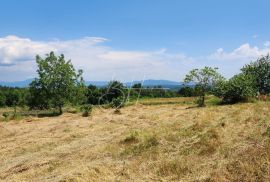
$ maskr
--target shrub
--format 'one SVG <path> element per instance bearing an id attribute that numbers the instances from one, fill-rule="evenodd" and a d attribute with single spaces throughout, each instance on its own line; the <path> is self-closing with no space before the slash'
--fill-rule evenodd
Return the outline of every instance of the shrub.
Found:
<path id="1" fill-rule="evenodd" d="M 139 133 L 136 131 L 134 131 L 130 133 L 131 134 L 127 136 L 122 142 L 123 143 L 135 143 L 139 142 Z"/>
<path id="2" fill-rule="evenodd" d="M 9 116 L 10 115 L 6 112 L 5 111 L 2 115 L 6 120 Z"/>
<path id="3" fill-rule="evenodd" d="M 186 97 L 190 97 L 194 96 L 194 89 L 192 87 L 184 86 L 186 87 L 182 87 L 178 92 L 180 96 Z"/>
<path id="4" fill-rule="evenodd" d="M 85 105 L 84 104 L 81 108 L 82 113 L 83 111 L 82 115 L 83 117 L 87 117 L 91 114 L 92 110 L 92 105 L 88 104 Z"/>
<path id="5" fill-rule="evenodd" d="M 203 106 L 204 104 L 204 99 L 202 97 L 198 97 L 195 101 L 195 105 L 196 104 L 199 106 Z"/>
<path id="6" fill-rule="evenodd" d="M 99 99 L 101 98 L 103 93 L 102 93 L 100 89 L 99 90 L 96 86 L 92 85 L 89 85 L 87 89 L 86 95 L 87 99 L 87 103 L 94 105 L 102 104 L 105 102 L 102 100 Z"/>
<path id="7" fill-rule="evenodd" d="M 5 105 L 6 99 L 5 95 L 1 92 L 0 93 L 0 107 L 6 106 Z"/>
<path id="8" fill-rule="evenodd" d="M 114 80 L 114 81 L 109 82 L 106 88 L 106 90 L 104 94 L 105 98 L 103 99 L 105 99 L 109 102 L 113 101 L 115 99 L 120 97 L 124 97 L 125 95 L 125 88 L 123 84 L 123 83 Z"/>
<path id="9" fill-rule="evenodd" d="M 270 92 L 270 59 L 269 55 L 268 55 L 260 58 L 254 62 L 251 62 L 251 63 L 244 66 L 241 70 L 244 74 L 249 75 L 251 75 L 255 80 L 255 84 L 260 94 L 266 94 Z"/>
<path id="10" fill-rule="evenodd" d="M 233 77 L 227 81 L 222 81 L 218 83 L 217 84 L 213 92 L 215 96 L 222 98 L 223 102 L 226 103 L 235 103 L 248 100 L 248 98 L 255 96 L 257 92 L 256 87 L 254 83 L 254 79 L 252 76 L 243 74 L 238 74 Z"/>
<path id="11" fill-rule="evenodd" d="M 6 105 L 10 107 L 18 105 L 20 96 L 19 93 L 19 91 L 15 90 L 9 90 L 6 94 Z"/>
<path id="12" fill-rule="evenodd" d="M 125 100 L 123 97 L 117 97 L 119 98 L 114 98 L 111 103 L 111 106 L 117 110 L 124 106 Z"/>

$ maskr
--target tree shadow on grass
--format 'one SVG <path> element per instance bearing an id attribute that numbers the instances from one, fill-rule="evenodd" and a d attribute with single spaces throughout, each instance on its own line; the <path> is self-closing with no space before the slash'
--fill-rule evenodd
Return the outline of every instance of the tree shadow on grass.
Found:
<path id="1" fill-rule="evenodd" d="M 23 116 L 31 116 L 40 118 L 47 117 L 53 117 L 60 116 L 61 114 L 60 112 L 52 111 L 44 110 L 46 111 L 31 111 L 18 113 Z"/>

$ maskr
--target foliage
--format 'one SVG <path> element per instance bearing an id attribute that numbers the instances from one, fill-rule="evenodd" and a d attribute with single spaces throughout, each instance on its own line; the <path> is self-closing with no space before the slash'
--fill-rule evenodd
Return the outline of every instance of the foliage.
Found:
<path id="1" fill-rule="evenodd" d="M 241 70 L 244 74 L 254 77 L 256 85 L 260 94 L 265 94 L 270 92 L 270 59 L 269 55 L 257 59 L 259 60 L 256 61 L 251 63 L 244 66 Z"/>
<path id="2" fill-rule="evenodd" d="M 101 91 L 102 90 L 93 85 L 89 85 L 86 91 L 87 103 L 89 104 L 96 105 L 105 103 L 103 102 L 105 101 L 99 99 L 102 98 L 102 94 L 103 95 Z"/>
<path id="3" fill-rule="evenodd" d="M 0 93 L 0 107 L 2 107 L 6 105 L 6 99 L 5 95 L 1 92 Z"/>
<path id="4" fill-rule="evenodd" d="M 47 93 L 46 89 L 43 89 L 41 83 L 38 79 L 36 79 L 30 84 L 29 89 L 29 95 L 27 104 L 31 110 L 34 109 L 38 109 L 42 110 L 47 109 L 50 107 L 50 101 L 47 97 L 48 93 Z"/>
<path id="5" fill-rule="evenodd" d="M 59 112 L 62 113 L 62 108 L 67 101 L 72 101 L 72 99 L 76 94 L 78 86 L 82 84 L 83 80 L 81 76 L 82 74 L 82 70 L 79 70 L 77 74 L 70 60 L 68 61 L 65 60 L 64 55 L 57 56 L 52 52 L 47 55 L 45 59 L 44 59 L 39 56 L 36 57 L 36 61 L 38 66 L 37 74 L 38 72 L 38 77 L 30 84 L 31 96 L 34 99 L 38 99 L 39 95 L 39 92 L 41 92 L 42 96 L 40 101 L 44 104 L 47 106 L 47 102 L 54 107 L 59 109 Z M 46 98 L 46 102 L 43 101 L 43 96 Z"/>
<path id="6" fill-rule="evenodd" d="M 125 87 L 124 87 L 123 83 L 113 80 L 115 81 L 111 81 L 106 88 L 106 89 L 104 96 L 104 100 L 105 98 L 108 102 L 112 102 L 114 98 L 115 99 L 119 97 L 125 97 L 126 95 Z"/>
<path id="7" fill-rule="evenodd" d="M 196 87 L 185 86 L 185 87 L 180 88 L 178 92 L 179 95 L 183 97 L 189 97 L 198 96 L 198 88 Z"/>
<path id="8" fill-rule="evenodd" d="M 193 96 L 194 92 L 194 89 L 191 87 L 186 86 L 181 88 L 180 88 L 179 92 L 178 90 L 179 95 L 185 97 L 189 97 Z"/>
<path id="9" fill-rule="evenodd" d="M 125 98 L 121 97 L 117 97 L 119 98 L 114 98 L 111 103 L 111 106 L 116 109 L 119 109 L 124 106 L 125 102 Z"/>
<path id="10" fill-rule="evenodd" d="M 83 105 L 81 108 L 82 113 L 83 111 L 82 115 L 83 117 L 87 117 L 91 114 L 93 106 L 92 108 L 92 105 L 88 104 Z"/>
<path id="11" fill-rule="evenodd" d="M 241 73 L 241 74 L 236 75 L 227 81 L 222 81 L 217 84 L 213 92 L 214 94 L 215 95 L 222 98 L 224 103 L 234 103 L 242 101 L 246 101 L 249 97 L 252 97 L 256 95 L 257 91 L 256 92 L 256 87 L 254 82 L 254 78 L 252 76 Z"/>
<path id="12" fill-rule="evenodd" d="M 88 89 L 87 88 L 84 83 L 84 81 L 82 81 L 78 83 L 74 90 L 73 96 L 71 96 L 70 100 L 71 104 L 77 106 L 81 105 L 86 104 L 88 99 L 86 94 L 87 94 Z"/>
<path id="13" fill-rule="evenodd" d="M 4 107 L 6 106 L 10 107 L 19 106 L 25 106 L 26 104 L 28 93 L 28 89 L 26 88 L 21 88 L 5 87 L 1 87 L 0 85 L 0 107 Z"/>
<path id="14" fill-rule="evenodd" d="M 5 98 L 6 96 L 6 106 L 12 107 L 13 106 L 17 106 L 19 102 L 20 96 L 19 97 L 19 92 L 16 90 L 9 90 L 11 91 L 7 92 Z"/>
<path id="15" fill-rule="evenodd" d="M 213 88 L 218 81 L 225 79 L 217 72 L 217 68 L 205 67 L 202 69 L 194 69 L 189 72 L 189 74 L 187 74 L 184 80 L 185 83 L 195 83 L 198 90 L 199 99 L 198 106 L 200 107 L 205 106 L 205 95 L 207 90 L 209 90 L 209 88 Z"/>
<path id="16" fill-rule="evenodd" d="M 116 98 L 120 97 L 125 98 L 125 100 L 129 99 L 146 98 L 163 98 L 176 97 L 179 95 L 176 91 L 163 89 L 162 87 L 144 88 L 142 87 L 141 83 L 136 84 L 131 87 L 133 88 L 126 88 L 121 82 L 117 81 L 112 81 L 106 86 L 107 87 L 99 88 L 93 85 L 89 85 L 86 92 L 87 102 L 88 104 L 97 105 L 107 104 L 111 103 L 114 98 Z"/>
<path id="17" fill-rule="evenodd" d="M 204 104 L 205 100 L 203 97 L 198 97 L 195 101 L 195 103 L 199 106 L 205 106 L 205 102 Z"/>
<path id="18" fill-rule="evenodd" d="M 137 83 L 133 85 L 132 88 L 135 89 L 139 89 L 143 88 L 141 83 Z"/>

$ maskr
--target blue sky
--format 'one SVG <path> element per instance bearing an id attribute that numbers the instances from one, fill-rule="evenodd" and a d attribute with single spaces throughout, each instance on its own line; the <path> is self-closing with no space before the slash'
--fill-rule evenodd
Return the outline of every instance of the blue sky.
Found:
<path id="1" fill-rule="evenodd" d="M 35 76 L 35 64 L 33 59 L 35 54 L 43 55 L 51 49 L 57 52 L 66 54 L 67 58 L 71 58 L 75 66 L 86 69 L 85 78 L 91 80 L 101 80 L 115 78 L 122 80 L 140 79 L 142 75 L 146 78 L 180 80 L 189 69 L 195 67 L 201 67 L 205 65 L 214 66 L 219 66 L 222 73 L 228 77 L 237 72 L 241 65 L 246 63 L 269 51 L 270 24 L 268 22 L 270 1 L 263 0 L 166 0 L 47 0 L 1 0 L 0 5 L 0 79 L 10 81 L 30 78 Z M 72 52 L 76 43 L 77 53 Z M 29 69 L 20 69 L 25 66 Z M 82 59 L 82 54 L 86 55 Z M 37 52 L 31 52 L 30 49 Z"/>

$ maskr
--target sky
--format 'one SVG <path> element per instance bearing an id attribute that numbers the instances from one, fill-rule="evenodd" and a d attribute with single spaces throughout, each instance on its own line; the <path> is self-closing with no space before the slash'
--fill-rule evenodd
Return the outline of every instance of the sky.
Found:
<path id="1" fill-rule="evenodd" d="M 228 78 L 237 73 L 242 66 L 270 52 L 270 34 L 269 13 L 270 0 L 264 0 L 125 0 L 12 0 L 0 0 L 0 81 L 18 81 L 32 78 L 36 76 L 36 69 L 35 56 L 38 54 L 43 57 L 50 51 L 54 51 L 58 54 L 64 54 L 66 58 L 71 60 L 76 69 L 84 69 L 84 76 L 85 80 L 99 81 L 115 79 L 123 81 L 150 79 L 164 79 L 176 81 L 181 81 L 189 70 L 206 66 L 218 67 L 220 72 Z"/>

